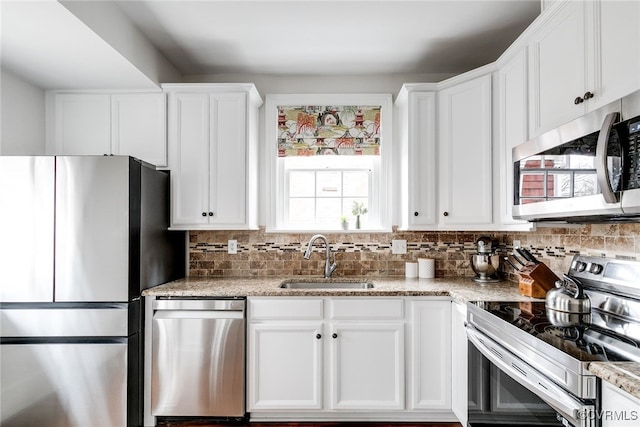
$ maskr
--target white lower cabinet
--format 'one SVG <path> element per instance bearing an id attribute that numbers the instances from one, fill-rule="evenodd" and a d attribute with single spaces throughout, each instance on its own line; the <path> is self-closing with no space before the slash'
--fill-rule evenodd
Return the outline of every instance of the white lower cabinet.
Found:
<path id="1" fill-rule="evenodd" d="M 637 398 L 619 389 L 613 385 L 603 381 L 602 384 L 602 408 L 600 412 L 593 417 L 600 419 L 602 427 L 625 427 L 638 426 L 640 423 L 640 399 Z"/>
<path id="2" fill-rule="evenodd" d="M 330 326 L 331 334 L 331 355 L 329 361 L 331 378 L 330 409 L 342 410 L 363 409 L 374 411 L 383 410 L 399 410 L 404 408 L 404 325 L 403 321 L 391 323 L 370 323 L 364 320 L 351 323 L 335 323 Z"/>
<path id="3" fill-rule="evenodd" d="M 451 410 L 451 301 L 409 300 L 411 336 L 411 362 L 408 376 L 411 387 L 410 409 Z"/>
<path id="4" fill-rule="evenodd" d="M 274 324 L 266 323 L 251 324 L 249 328 L 250 345 L 249 356 L 250 365 L 248 370 L 250 383 L 249 410 L 272 409 L 313 409 L 318 410 L 322 408 L 322 336 L 322 324 L 318 322 L 307 322 L 285 321 Z"/>
<path id="5" fill-rule="evenodd" d="M 451 322 L 452 328 L 451 332 L 452 342 L 452 376 L 451 380 L 453 392 L 452 393 L 452 409 L 462 426 L 466 427 L 468 422 L 468 377 L 469 373 L 468 368 L 468 342 L 466 332 L 467 309 L 466 304 L 453 302 L 451 312 Z M 472 374 L 477 375 L 477 372 Z"/>
<path id="6" fill-rule="evenodd" d="M 247 408 L 252 420 L 302 420 L 307 419 L 456 421 L 451 409 L 451 389 L 450 300 L 445 298 L 433 301 L 396 297 L 249 297 L 248 302 Z M 407 394 L 413 397 L 411 404 L 405 402 Z"/>

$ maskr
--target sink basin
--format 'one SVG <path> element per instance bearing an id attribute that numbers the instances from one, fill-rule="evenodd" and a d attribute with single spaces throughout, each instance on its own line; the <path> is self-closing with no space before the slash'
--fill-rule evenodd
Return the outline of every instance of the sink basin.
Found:
<path id="1" fill-rule="evenodd" d="M 280 284 L 280 288 L 289 289 L 370 289 L 374 287 L 373 283 L 363 282 L 335 281 L 286 281 Z"/>

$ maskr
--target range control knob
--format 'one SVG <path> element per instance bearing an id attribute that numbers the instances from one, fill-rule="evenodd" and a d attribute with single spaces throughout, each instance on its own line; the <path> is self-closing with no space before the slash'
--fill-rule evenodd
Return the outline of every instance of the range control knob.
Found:
<path id="1" fill-rule="evenodd" d="M 583 272 L 586 268 L 586 263 L 581 261 L 574 261 L 571 266 L 571 269 L 578 272 Z"/>
<path id="2" fill-rule="evenodd" d="M 602 272 L 603 268 L 603 266 L 599 264 L 595 263 L 589 263 L 587 266 L 587 271 L 594 274 L 599 274 Z"/>

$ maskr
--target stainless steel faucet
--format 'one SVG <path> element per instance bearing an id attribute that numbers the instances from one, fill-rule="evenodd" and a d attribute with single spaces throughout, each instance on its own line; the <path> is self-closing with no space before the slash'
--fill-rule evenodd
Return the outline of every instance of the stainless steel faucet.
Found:
<path id="1" fill-rule="evenodd" d="M 337 264 L 335 260 L 335 253 L 333 253 L 333 262 L 330 261 L 330 257 L 332 253 L 330 246 L 326 237 L 320 234 L 315 234 L 311 239 L 308 244 L 307 248 L 304 254 L 305 259 L 309 260 L 311 255 L 313 244 L 316 239 L 320 239 L 323 240 L 326 248 L 326 256 L 324 272 L 324 278 L 331 278 L 332 273 L 334 272 L 337 267 Z"/>

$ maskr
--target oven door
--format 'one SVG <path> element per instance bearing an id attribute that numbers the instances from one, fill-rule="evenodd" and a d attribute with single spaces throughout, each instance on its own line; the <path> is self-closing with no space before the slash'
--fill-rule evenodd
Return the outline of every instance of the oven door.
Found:
<path id="1" fill-rule="evenodd" d="M 576 220 L 592 217 L 611 216 L 619 216 L 623 214 L 620 199 L 622 185 L 624 149 L 619 129 L 614 125 L 619 119 L 620 103 L 613 103 L 565 125 L 515 147 L 513 151 L 514 173 L 514 196 L 512 213 L 514 218 L 534 221 L 553 220 Z"/>
<path id="2" fill-rule="evenodd" d="M 596 427 L 596 409 L 594 405 L 582 402 L 528 365 L 490 338 L 472 326 L 467 325 L 467 334 L 469 341 L 493 364 L 527 389 L 538 396 L 557 412 L 563 419 L 563 423 L 578 427 Z"/>

